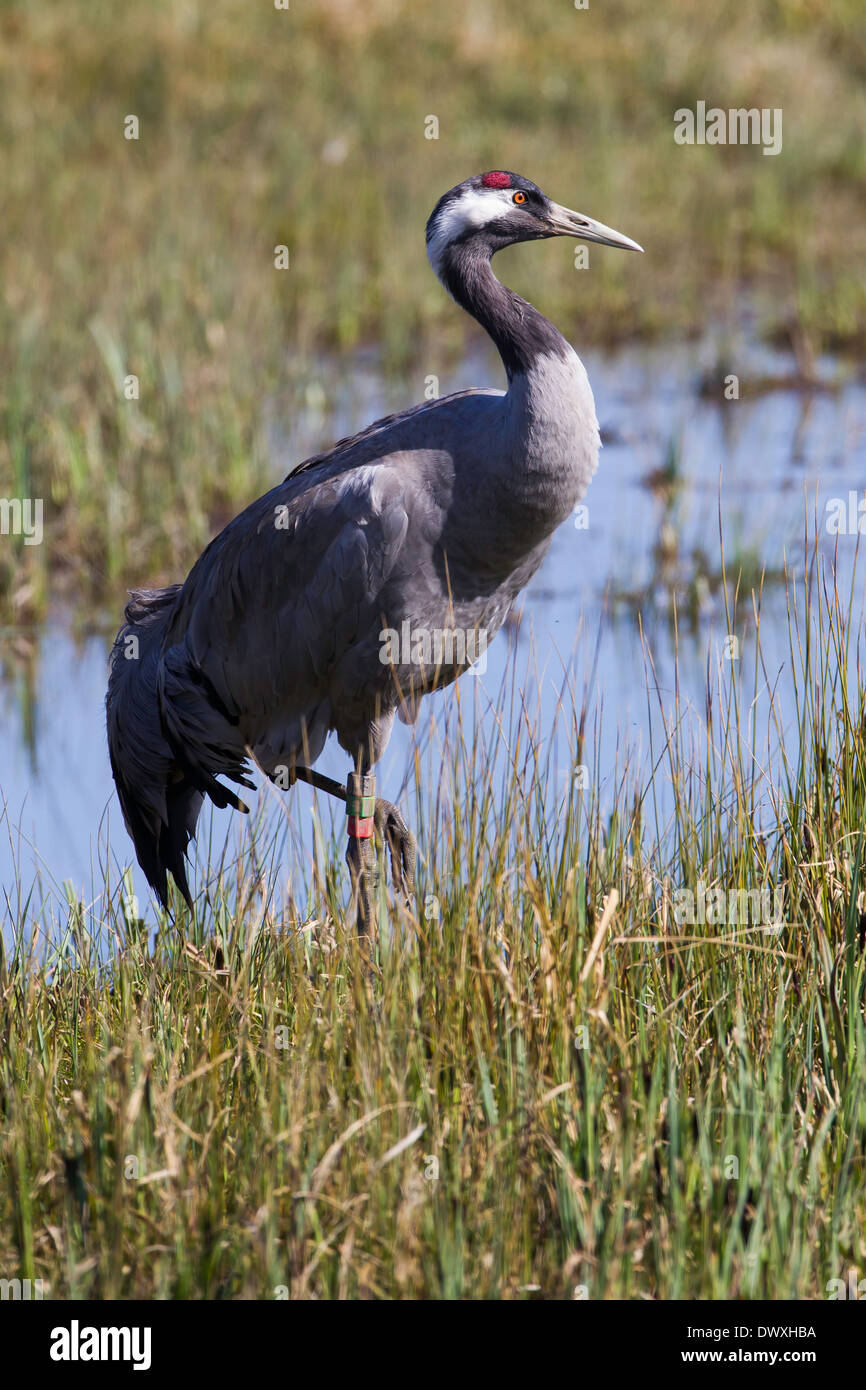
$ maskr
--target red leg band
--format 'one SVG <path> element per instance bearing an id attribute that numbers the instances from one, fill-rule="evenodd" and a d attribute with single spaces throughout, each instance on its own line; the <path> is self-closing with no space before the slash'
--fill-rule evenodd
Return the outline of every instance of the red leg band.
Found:
<path id="1" fill-rule="evenodd" d="M 374 831 L 374 819 L 370 817 L 359 818 L 361 817 L 348 816 L 348 836 L 356 838 L 372 838 Z"/>

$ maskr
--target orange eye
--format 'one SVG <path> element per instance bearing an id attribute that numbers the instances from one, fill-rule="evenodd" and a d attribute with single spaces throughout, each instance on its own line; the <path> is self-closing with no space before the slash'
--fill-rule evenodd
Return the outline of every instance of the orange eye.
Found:
<path id="1" fill-rule="evenodd" d="M 526 195 L 521 191 L 517 191 L 513 196 L 513 202 L 517 204 L 523 204 L 526 200 Z"/>

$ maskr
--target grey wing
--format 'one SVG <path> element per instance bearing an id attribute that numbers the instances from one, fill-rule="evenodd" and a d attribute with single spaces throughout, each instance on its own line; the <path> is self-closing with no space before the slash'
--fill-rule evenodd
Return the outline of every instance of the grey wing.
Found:
<path id="1" fill-rule="evenodd" d="M 367 460 L 376 458 L 380 443 L 397 434 L 417 438 L 419 425 L 433 431 L 454 416 L 455 408 L 470 398 L 503 399 L 504 392 L 489 388 L 465 388 L 446 396 L 434 398 L 377 420 L 356 434 L 342 438 L 327 450 L 298 463 L 285 478 L 286 482 L 308 471 L 334 465 L 341 467 L 356 466 Z M 431 417 L 429 424 L 423 420 L 426 415 Z"/>
<path id="2" fill-rule="evenodd" d="M 360 702 L 358 711 L 339 709 L 339 717 L 349 724 L 367 709 L 387 701 L 390 667 L 378 659 L 379 634 L 392 602 L 388 586 L 398 574 L 401 594 L 407 573 L 423 568 L 421 555 L 406 551 L 434 545 L 442 523 L 439 509 L 405 455 L 395 454 L 375 463 L 325 477 L 296 475 L 250 506 L 203 553 L 179 595 L 162 647 L 158 686 L 163 728 L 180 766 L 193 784 L 221 805 L 233 799 L 216 780 L 218 775 L 250 786 L 245 765 L 248 748 L 267 769 L 301 752 L 312 761 L 338 720 L 338 707 Z"/>

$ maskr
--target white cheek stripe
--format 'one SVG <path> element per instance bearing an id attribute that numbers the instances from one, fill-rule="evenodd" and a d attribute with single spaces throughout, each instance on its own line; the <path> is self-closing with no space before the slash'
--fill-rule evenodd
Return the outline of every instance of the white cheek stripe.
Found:
<path id="1" fill-rule="evenodd" d="M 501 216 L 512 204 L 512 189 L 470 189 L 443 209 L 434 226 L 433 234 L 428 244 L 428 257 L 437 276 L 441 276 L 442 259 L 447 246 L 466 231 L 477 229 Z"/>

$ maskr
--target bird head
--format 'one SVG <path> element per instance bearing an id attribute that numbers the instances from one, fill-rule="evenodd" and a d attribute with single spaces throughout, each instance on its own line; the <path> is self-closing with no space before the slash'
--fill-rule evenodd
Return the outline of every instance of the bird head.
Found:
<path id="1" fill-rule="evenodd" d="M 488 257 L 512 243 L 560 236 L 567 236 L 604 245 L 641 252 L 643 248 L 636 242 L 598 221 L 553 202 L 531 181 L 509 171 L 492 171 L 469 179 L 453 188 L 440 199 L 428 220 L 426 232 L 428 255 L 434 270 L 440 276 L 450 249 L 472 240 Z"/>

